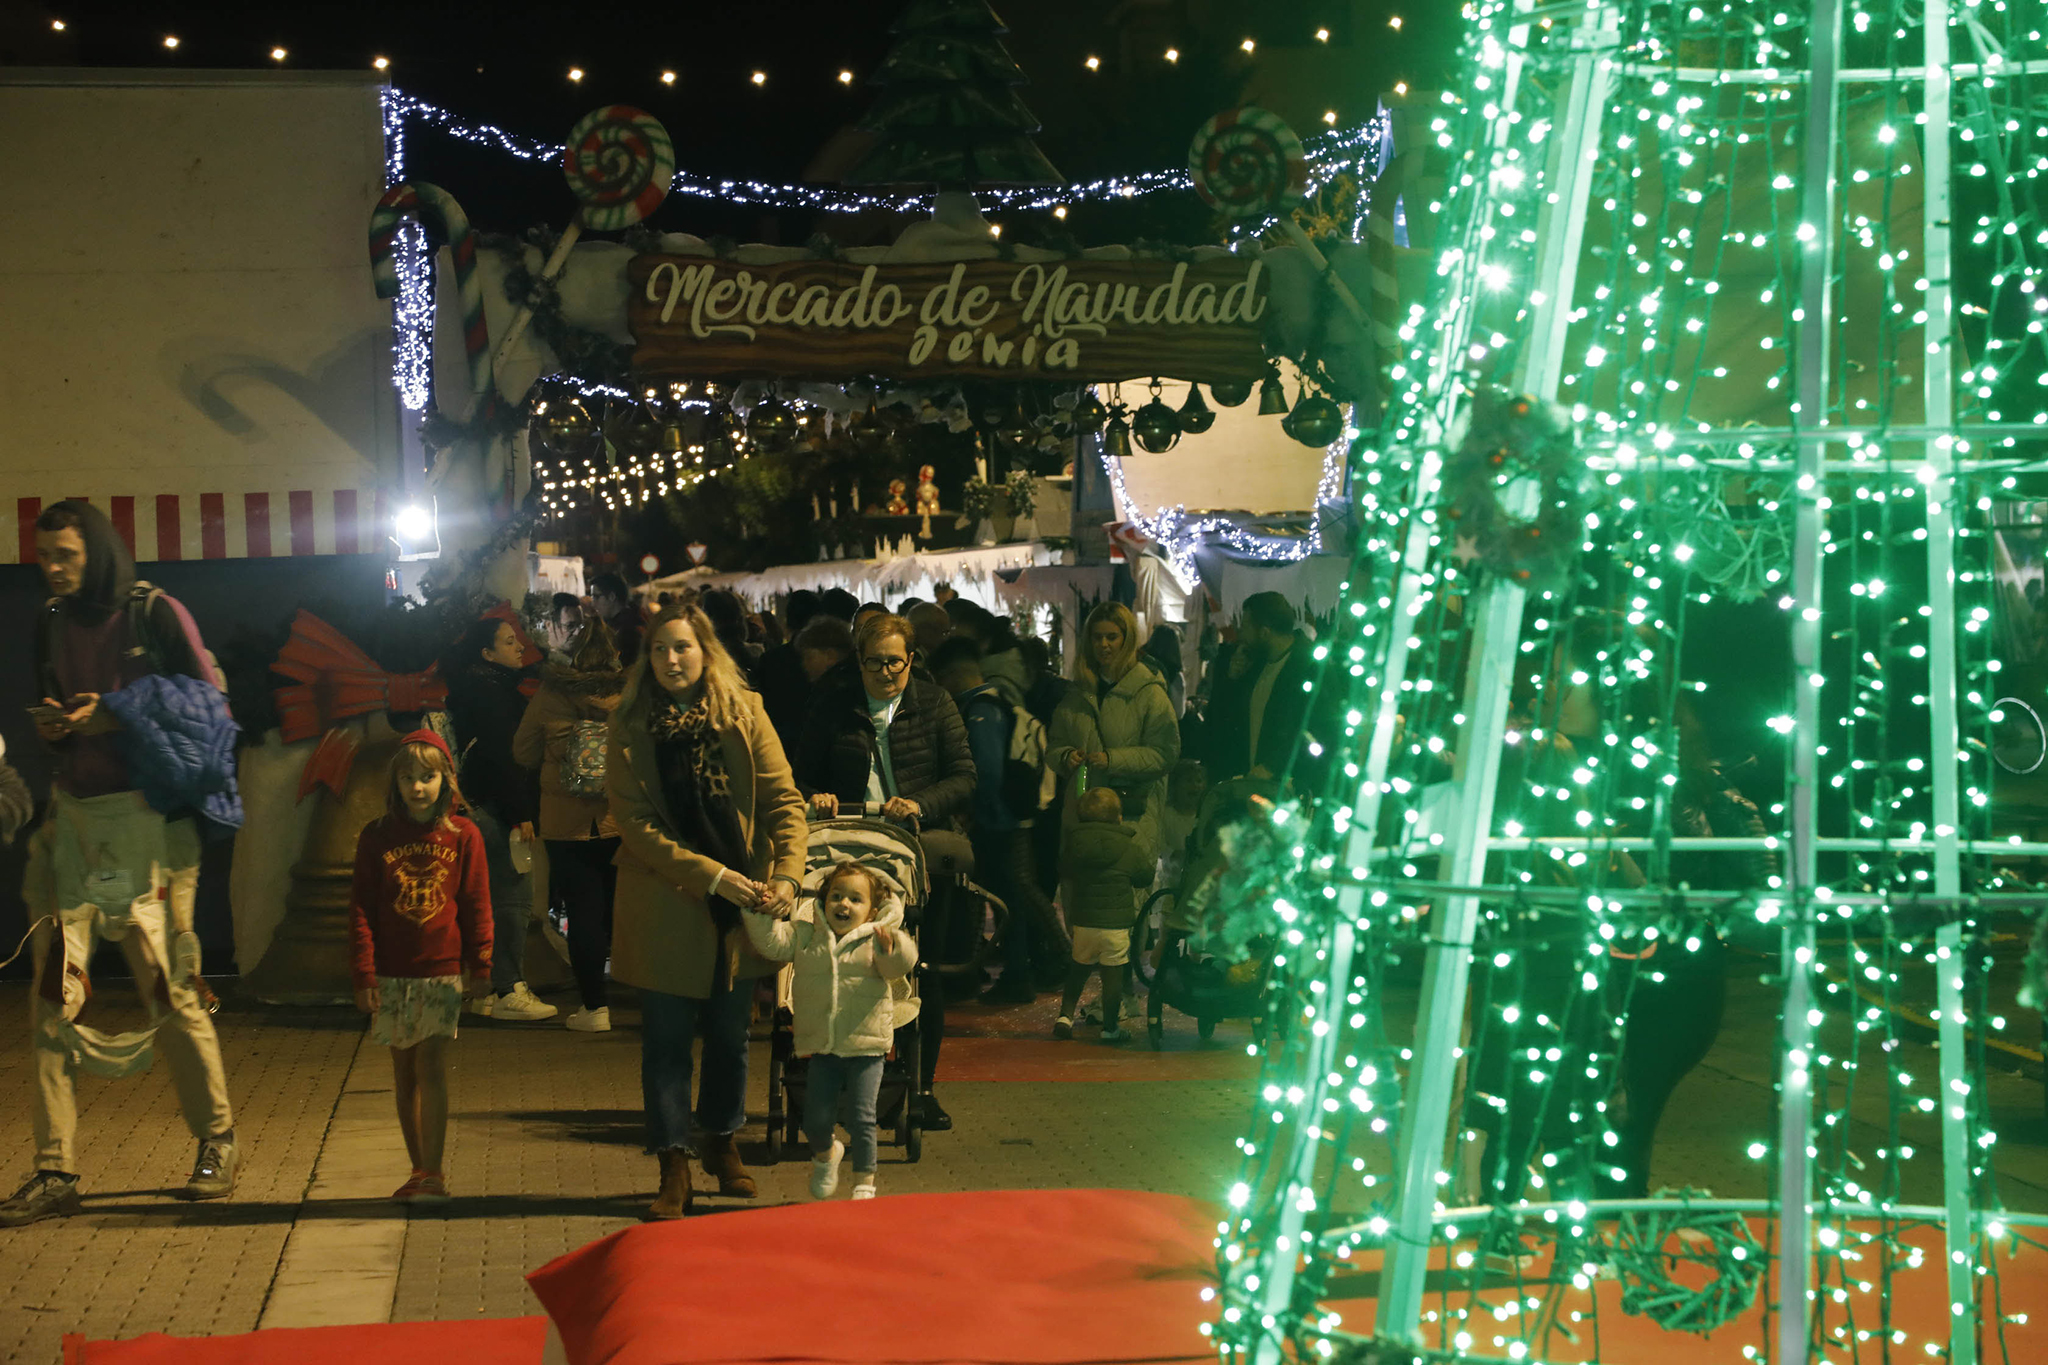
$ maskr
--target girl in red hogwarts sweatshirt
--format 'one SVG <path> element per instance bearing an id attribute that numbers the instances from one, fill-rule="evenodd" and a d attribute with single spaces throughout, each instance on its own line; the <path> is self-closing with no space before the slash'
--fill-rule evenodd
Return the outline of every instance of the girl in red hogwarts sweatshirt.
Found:
<path id="1" fill-rule="evenodd" d="M 357 1008 L 371 1015 L 370 1038 L 391 1048 L 399 1120 L 413 1169 L 411 1178 L 391 1196 L 399 1202 L 441 1202 L 449 1198 L 442 1166 L 449 1100 L 446 1044 L 456 1037 L 465 971 L 476 991 L 489 988 L 492 947 L 492 917 L 484 842 L 476 825 L 453 812 L 462 802 L 448 748 L 437 734 L 421 729 L 405 736 L 391 763 L 386 815 L 368 824 L 359 836 L 352 890 L 353 975 Z"/>

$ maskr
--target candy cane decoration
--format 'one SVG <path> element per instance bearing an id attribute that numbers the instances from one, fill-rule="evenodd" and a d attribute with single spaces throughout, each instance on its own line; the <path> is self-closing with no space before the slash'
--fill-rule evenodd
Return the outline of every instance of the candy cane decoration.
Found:
<path id="1" fill-rule="evenodd" d="M 563 172 L 580 205 L 577 217 L 568 225 L 542 269 L 538 281 L 545 284 L 559 274 L 582 230 L 611 231 L 624 229 L 651 214 L 668 192 L 675 174 L 674 148 L 666 129 L 655 117 L 629 105 L 610 105 L 590 112 L 572 128 L 564 152 Z M 531 306 L 522 306 L 496 349 L 494 360 L 502 361 L 524 333 L 531 318 Z"/>
<path id="2" fill-rule="evenodd" d="M 1395 226 L 1396 207 L 1410 178 L 1420 169 L 1421 154 L 1413 148 L 1399 152 L 1373 183 L 1367 218 L 1369 262 L 1373 303 L 1371 331 L 1375 354 L 1375 370 L 1380 380 L 1382 405 L 1388 400 L 1387 376 L 1400 357 L 1399 320 L 1402 312 L 1396 257 Z"/>
<path id="3" fill-rule="evenodd" d="M 448 192 L 426 181 L 396 184 L 377 202 L 369 222 L 369 250 L 376 297 L 383 299 L 397 298 L 401 288 L 396 265 L 396 245 L 401 222 L 410 215 L 441 235 L 449 245 L 462 304 L 464 337 L 472 394 L 480 397 L 492 388 L 491 356 L 484 312 L 482 280 L 477 270 L 477 237 L 461 207 Z M 427 369 L 431 385 L 431 353 Z"/>

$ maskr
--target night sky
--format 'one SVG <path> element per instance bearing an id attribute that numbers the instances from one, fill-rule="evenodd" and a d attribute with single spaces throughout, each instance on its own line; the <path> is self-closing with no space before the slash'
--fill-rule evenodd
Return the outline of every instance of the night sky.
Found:
<path id="1" fill-rule="evenodd" d="M 254 5 L 246 2 L 51 5 L 0 0 L 0 64 L 365 70 L 381 55 L 396 86 L 470 118 L 557 141 L 580 114 L 609 101 L 640 105 L 665 121 L 685 170 L 779 182 L 832 179 L 862 144 L 852 129 L 876 94 L 866 80 L 886 51 L 899 0 L 766 0 L 740 5 L 546 6 L 473 2 Z M 1022 97 L 1044 123 L 1039 145 L 1070 180 L 1183 165 L 1191 132 L 1213 112 L 1248 98 L 1280 108 L 1305 136 L 1322 130 L 1322 111 L 1362 123 L 1398 81 L 1418 90 L 1438 88 L 1457 44 L 1456 7 L 1441 0 L 1222 0 L 1112 5 L 1105 0 L 1018 0 L 995 7 L 1011 29 L 1007 44 L 1031 80 Z M 414 138 L 409 173 L 450 187 L 481 229 L 508 231 L 565 221 L 572 205 L 558 172 L 423 133 Z M 893 223 L 818 222 L 806 212 L 727 211 L 672 199 L 655 218 L 657 227 L 799 243 L 824 226 L 846 245 L 891 235 Z M 1080 212 L 1062 226 L 1089 243 L 1152 237 L 1213 241 L 1217 230 L 1192 195 L 1186 201 Z"/>

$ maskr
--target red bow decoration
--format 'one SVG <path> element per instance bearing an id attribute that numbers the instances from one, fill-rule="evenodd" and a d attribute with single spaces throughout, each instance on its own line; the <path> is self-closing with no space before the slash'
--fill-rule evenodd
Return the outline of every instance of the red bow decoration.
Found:
<path id="1" fill-rule="evenodd" d="M 338 800 L 344 797 L 359 744 L 352 732 L 339 728 L 328 730 L 302 770 L 297 797 L 301 801 L 318 786 L 326 786 Z"/>
<path id="2" fill-rule="evenodd" d="M 274 691 L 284 740 L 288 742 L 319 736 L 338 721 L 381 711 L 407 713 L 444 707 L 448 690 L 434 667 L 420 673 L 398 675 L 387 673 L 354 644 L 321 619 L 302 609 L 296 615 L 289 638 L 271 670 L 297 681 Z"/>

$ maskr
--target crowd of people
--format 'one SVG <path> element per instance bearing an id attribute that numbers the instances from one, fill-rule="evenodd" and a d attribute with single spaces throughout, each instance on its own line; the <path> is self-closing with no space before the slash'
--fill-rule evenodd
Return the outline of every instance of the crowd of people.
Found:
<path id="1" fill-rule="evenodd" d="M 611 574 L 553 602 L 536 648 L 503 610 L 479 618 L 443 660 L 448 710 L 403 738 L 389 764 L 384 814 L 361 832 L 352 891 L 352 975 L 373 1040 L 390 1048 L 399 1116 L 413 1171 L 393 1197 L 409 1202 L 447 1199 L 448 1048 L 463 1013 L 533 1023 L 558 1013 L 528 987 L 523 956 L 535 905 L 534 843 L 546 845 L 545 902 L 561 915 L 579 1002 L 565 1025 L 590 1034 L 610 1029 L 610 983 L 634 989 L 642 1017 L 641 1073 L 648 1148 L 660 1164 L 652 1217 L 680 1217 L 694 1198 L 688 1152 L 725 1197 L 756 1193 L 734 1138 L 744 1123 L 749 1031 L 761 985 L 790 962 L 796 1051 L 811 1063 L 801 1127 L 813 1146 L 812 1192 L 831 1195 L 850 1156 L 854 1198 L 873 1196 L 879 1065 L 891 1046 L 891 985 L 981 938 L 984 916 L 927 905 L 914 933 L 886 880 L 855 861 L 805 875 L 810 823 L 859 813 L 965 839 L 974 879 L 1009 909 L 998 970 L 969 983 L 987 1004 L 1020 1005 L 1058 991 L 1054 1037 L 1073 1038 L 1088 977 L 1100 974 L 1099 1037 L 1120 1042 L 1127 973 L 1146 887 L 1178 877 L 1203 791 L 1214 781 L 1274 782 L 1303 726 L 1310 650 L 1283 598 L 1257 595 L 1189 698 L 1178 634 L 1164 625 L 1143 639 L 1132 611 L 1112 601 L 1090 611 L 1064 676 L 1045 641 L 1018 634 L 1009 620 L 942 589 L 936 601 L 860 602 L 842 590 L 790 593 L 777 615 L 751 613 L 722 589 L 642 601 Z M 0 1227 L 78 1211 L 72 1076 L 82 1060 L 66 963 L 97 933 L 121 938 L 120 891 L 168 904 L 161 928 L 123 940 L 138 978 L 171 1006 L 154 1026 L 200 1151 L 185 1195 L 219 1199 L 232 1191 L 240 1158 L 189 920 L 197 860 L 194 811 L 144 800 L 132 740 L 100 701 L 150 675 L 196 684 L 186 702 L 202 707 L 217 678 L 180 607 L 146 587 L 104 515 L 80 502 L 46 510 L 36 536 L 52 604 L 38 643 L 44 695 L 36 723 L 58 759 L 55 798 L 29 850 L 37 985 L 37 1171 L 0 1209 Z M 905 1099 L 927 1131 L 952 1126 L 935 1093 L 948 992 L 933 975 L 918 993 L 919 1069 Z M 74 912 L 89 932 L 65 954 Z"/>

